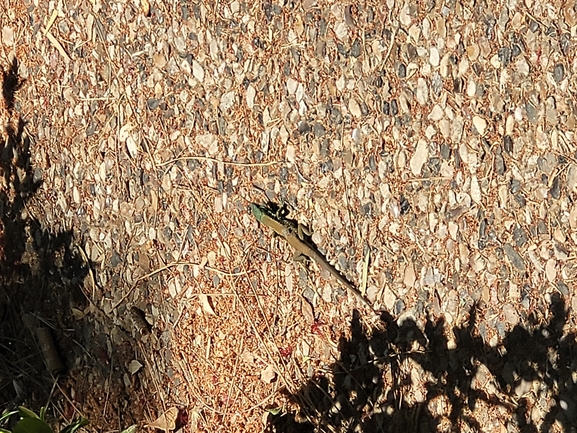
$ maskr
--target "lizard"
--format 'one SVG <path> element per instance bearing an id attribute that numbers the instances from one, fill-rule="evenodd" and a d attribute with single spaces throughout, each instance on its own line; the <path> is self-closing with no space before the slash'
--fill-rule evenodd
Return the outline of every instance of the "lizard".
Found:
<path id="1" fill-rule="evenodd" d="M 366 305 L 373 309 L 371 304 L 354 285 L 350 282 L 333 266 L 328 261 L 306 237 L 302 227 L 298 225 L 294 221 L 275 215 L 269 209 L 251 202 L 250 208 L 252 213 L 259 223 L 269 227 L 278 235 L 285 239 L 288 244 L 293 247 L 297 254 L 303 255 L 315 261 L 320 268 L 325 270 L 330 274 L 348 290 Z"/>

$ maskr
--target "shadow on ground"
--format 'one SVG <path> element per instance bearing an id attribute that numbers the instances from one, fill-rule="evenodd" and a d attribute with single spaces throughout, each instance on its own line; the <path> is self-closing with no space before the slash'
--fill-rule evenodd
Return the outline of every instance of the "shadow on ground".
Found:
<path id="1" fill-rule="evenodd" d="M 495 431 L 548 432 L 557 424 L 557 431 L 573 432 L 577 426 L 577 356 L 574 330 L 566 333 L 568 313 L 561 297 L 553 296 L 550 306 L 549 320 L 541 323 L 529 318 L 527 327 L 516 326 L 505 337 L 501 345 L 493 348 L 478 335 L 476 319 L 477 305 L 473 308 L 467 326 L 451 328 L 455 344 L 448 344 L 446 323 L 428 321 L 423 332 L 409 319 L 399 326 L 388 313 L 381 316 L 383 328 L 369 335 L 362 325 L 359 313 L 355 310 L 351 323 L 351 338 L 340 340 L 340 358 L 332 367 L 332 375 L 315 377 L 290 398 L 300 408 L 297 412 L 281 414 L 270 418 L 268 432 L 428 432 Z M 422 403 L 409 403 L 403 392 L 411 382 L 411 374 L 400 366 L 408 360 L 430 378 L 423 388 Z M 480 425 L 475 409 L 481 402 L 502 409 L 504 425 Z M 385 390 L 383 378 L 387 373 L 392 378 L 393 386 Z M 491 386 L 478 386 L 475 380 L 484 375 Z M 495 417 L 488 416 L 489 422 L 496 422 Z"/>
<path id="2" fill-rule="evenodd" d="M 59 351 L 65 351 L 71 342 L 62 330 L 68 328 L 65 324 L 71 306 L 82 308 L 86 301 L 79 287 L 87 273 L 87 266 L 75 250 L 72 231 L 54 232 L 30 213 L 29 202 L 42 184 L 41 173 L 33 169 L 30 156 L 31 139 L 25 132 L 25 122 L 16 109 L 16 93 L 25 82 L 19 77 L 17 60 L 15 58 L 7 69 L 0 68 L 2 88 L 2 111 L 1 122 L 2 142 L 0 146 L 0 362 L 0 410 L 16 404 L 46 404 L 54 387 L 54 381 L 44 364 L 39 345 L 50 342 L 50 338 L 38 342 L 33 331 L 38 327 L 52 330 L 47 333 L 55 338 L 59 344 L 54 346 L 52 355 L 60 357 Z M 30 319 L 25 326 L 26 316 Z"/>
<path id="3" fill-rule="evenodd" d="M 18 76 L 18 64 L 15 58 L 7 69 L 0 66 L 0 82 L 2 89 L 0 104 L 0 412 L 24 405 L 35 411 L 48 404 L 48 418 L 68 422 L 82 414 L 90 418 L 90 429 L 99 431 L 101 427 L 124 426 L 143 419 L 139 404 L 127 408 L 134 382 L 125 385 L 126 367 L 123 357 L 131 358 L 136 342 L 125 332 L 119 329 L 115 341 L 106 330 L 114 326 L 105 314 L 95 321 L 95 315 L 87 313 L 89 302 L 85 294 L 84 283 L 92 265 L 78 246 L 79 240 L 71 230 L 59 230 L 54 227 L 71 226 L 65 221 L 51 221 L 39 207 L 38 200 L 31 200 L 42 186 L 42 171 L 32 166 L 30 152 L 33 138 L 28 135 L 25 121 L 19 114 L 17 92 L 26 83 Z M 52 352 L 45 352 L 51 341 Z M 37 328 L 41 328 L 45 331 L 39 335 Z"/>

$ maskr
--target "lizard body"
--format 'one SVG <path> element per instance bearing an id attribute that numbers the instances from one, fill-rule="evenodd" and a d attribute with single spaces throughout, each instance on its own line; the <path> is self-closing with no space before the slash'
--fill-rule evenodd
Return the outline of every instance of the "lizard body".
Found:
<path id="1" fill-rule="evenodd" d="M 273 230 L 277 234 L 285 239 L 290 246 L 294 248 L 296 252 L 308 257 L 316 262 L 320 268 L 324 269 L 342 284 L 346 288 L 364 303 L 373 309 L 370 303 L 355 286 L 351 283 L 335 268 L 331 265 L 319 251 L 307 242 L 299 235 L 299 231 L 296 225 L 291 220 L 287 220 L 276 217 L 265 208 L 253 203 L 250 205 L 252 213 L 259 222 Z"/>

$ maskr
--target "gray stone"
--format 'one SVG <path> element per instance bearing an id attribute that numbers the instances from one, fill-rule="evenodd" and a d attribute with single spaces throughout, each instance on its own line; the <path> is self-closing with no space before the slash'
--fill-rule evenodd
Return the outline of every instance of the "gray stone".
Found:
<path id="1" fill-rule="evenodd" d="M 538 111 L 536 107 L 529 102 L 525 103 L 525 108 L 528 119 L 531 123 L 535 123 L 537 121 L 538 115 Z"/>
<path id="2" fill-rule="evenodd" d="M 525 263 L 520 255 L 514 248 L 510 243 L 506 243 L 503 245 L 503 249 L 509 260 L 514 267 L 521 271 L 525 271 L 526 269 Z"/>
<path id="3" fill-rule="evenodd" d="M 549 174 L 553 171 L 557 164 L 557 160 L 554 154 L 550 153 L 547 153 L 546 155 L 538 158 L 537 163 L 539 169 L 543 172 L 547 174 Z"/>
<path id="4" fill-rule="evenodd" d="M 405 308 L 405 304 L 404 303 L 401 299 L 397 299 L 397 300 L 395 303 L 394 309 L 394 313 L 397 317 L 398 316 L 403 312 Z"/>
<path id="5" fill-rule="evenodd" d="M 403 63 L 399 62 L 398 61 L 395 65 L 395 70 L 396 72 L 398 77 L 402 79 L 406 77 L 406 67 Z"/>
<path id="6" fill-rule="evenodd" d="M 528 240 L 526 232 L 520 225 L 517 225 L 513 230 L 513 237 L 517 247 L 520 247 L 524 245 Z"/>
<path id="7" fill-rule="evenodd" d="M 313 126 L 313 130 L 315 137 L 321 137 L 325 135 L 326 131 L 324 125 L 318 122 L 315 122 Z"/>
<path id="8" fill-rule="evenodd" d="M 512 54 L 511 49 L 508 47 L 503 47 L 498 50 L 498 57 L 500 62 L 503 66 L 504 67 L 508 66 L 511 60 Z"/>
<path id="9" fill-rule="evenodd" d="M 559 83 L 564 79 L 565 70 L 564 69 L 564 65 L 560 63 L 556 65 L 555 66 L 553 70 L 553 76 L 556 82 Z"/>
<path id="10" fill-rule="evenodd" d="M 519 321 L 519 316 L 513 305 L 508 303 L 503 306 L 503 311 L 505 318 L 508 323 L 512 325 L 516 325 Z"/>
<path id="11" fill-rule="evenodd" d="M 155 98 L 150 98 L 152 99 L 148 99 L 147 104 L 148 108 L 151 110 L 157 109 L 160 103 L 160 100 Z"/>
<path id="12" fill-rule="evenodd" d="M 569 295 L 569 288 L 565 282 L 559 281 L 557 284 L 557 288 L 562 295 L 567 296 Z"/>
<path id="13" fill-rule="evenodd" d="M 301 135 L 304 135 L 310 132 L 311 130 L 311 128 L 307 121 L 301 121 L 298 126 L 298 130 Z"/>
<path id="14" fill-rule="evenodd" d="M 443 143 L 442 145 L 441 143 L 440 149 L 441 157 L 445 160 L 449 160 L 451 156 L 451 150 L 450 146 L 445 143 Z"/>
<path id="15" fill-rule="evenodd" d="M 549 192 L 552 198 L 557 199 L 559 199 L 561 194 L 561 189 L 559 176 L 555 176 L 552 182 L 551 188 L 550 188 Z"/>
<path id="16" fill-rule="evenodd" d="M 360 55 L 362 50 L 361 41 L 357 38 L 352 44 L 350 53 L 352 57 L 358 58 Z"/>

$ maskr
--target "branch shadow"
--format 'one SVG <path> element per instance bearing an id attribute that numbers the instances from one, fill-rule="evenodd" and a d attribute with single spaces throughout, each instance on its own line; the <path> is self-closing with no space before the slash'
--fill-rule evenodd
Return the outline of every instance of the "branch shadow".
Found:
<path id="1" fill-rule="evenodd" d="M 18 74 L 18 63 L 15 57 L 7 68 L 0 67 L 0 78 L 2 86 L 2 99 L 0 103 L 0 327 L 0 408 L 23 403 L 45 405 L 54 383 L 41 353 L 40 342 L 36 340 L 33 332 L 38 326 L 46 327 L 59 343 L 61 351 L 67 344 L 62 344 L 66 337 L 64 331 L 70 306 L 81 308 L 87 303 L 80 287 L 89 268 L 77 251 L 72 230 L 54 231 L 32 215 L 29 202 L 42 185 L 42 180 L 31 164 L 31 152 L 32 138 L 26 132 L 26 123 L 18 111 L 17 93 L 24 83 Z M 27 323 L 24 317 L 28 316 L 34 319 Z"/>
<path id="2" fill-rule="evenodd" d="M 382 314 L 379 329 L 369 333 L 362 324 L 360 313 L 355 310 L 350 323 L 350 338 L 341 337 L 339 347 L 340 357 L 331 367 L 331 374 L 314 376 L 288 399 L 299 409 L 269 417 L 267 432 L 317 431 L 323 432 L 436 432 L 487 431 L 496 427 L 486 425 L 487 419 L 495 423 L 503 421 L 501 429 L 531 433 L 555 431 L 573 432 L 577 426 L 577 364 L 575 331 L 568 327 L 568 311 L 562 298 L 554 294 L 549 305 L 549 320 L 542 321 L 531 315 L 525 328 L 519 324 L 506 334 L 499 345 L 490 345 L 479 335 L 477 321 L 478 305 L 473 306 L 467 324 L 450 328 L 442 319 L 435 321 L 428 320 L 422 331 L 411 319 L 399 324 L 387 313 Z M 503 417 L 498 420 L 493 416 L 488 418 L 482 407 L 498 408 Z"/>

